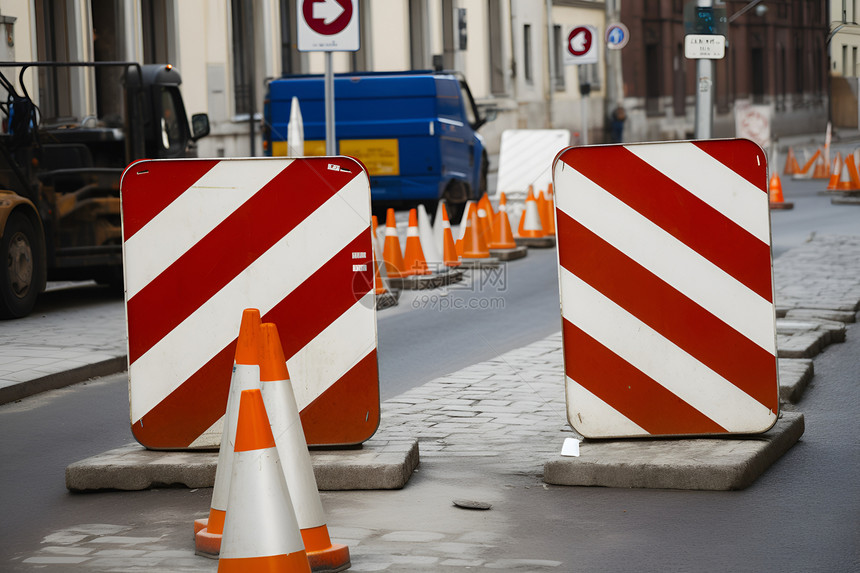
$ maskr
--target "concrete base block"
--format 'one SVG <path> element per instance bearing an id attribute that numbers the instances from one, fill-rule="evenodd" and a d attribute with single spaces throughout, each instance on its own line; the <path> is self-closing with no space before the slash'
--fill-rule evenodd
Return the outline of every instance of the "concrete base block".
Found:
<path id="1" fill-rule="evenodd" d="M 763 434 L 745 437 L 666 439 L 588 440 L 580 444 L 580 457 L 560 457 L 546 462 L 544 469 L 544 482 L 554 485 L 594 486 L 626 488 L 680 489 L 697 490 L 736 490 L 748 487 L 799 440 L 804 431 L 804 419 L 801 413 L 783 412 L 772 429 Z"/>
<path id="2" fill-rule="evenodd" d="M 515 237 L 515 241 L 517 245 L 533 248 L 552 248 L 556 246 L 556 239 L 553 235 L 548 237 L 537 238 L 521 237 Z"/>
<path id="3" fill-rule="evenodd" d="M 189 488 L 213 487 L 218 455 L 218 451 L 158 451 L 148 450 L 138 444 L 131 444 L 71 464 L 66 469 L 66 488 L 72 491 L 86 491 L 106 489 L 129 490 L 142 490 L 154 487 L 183 485 Z M 356 448 L 337 450 L 311 450 L 311 457 L 319 490 L 399 489 L 405 486 L 419 462 L 418 440 L 395 440 L 373 439 Z"/>
<path id="4" fill-rule="evenodd" d="M 809 359 L 792 359 L 778 358 L 779 380 L 779 394 L 781 402 L 786 402 L 795 403 L 799 401 L 809 383 L 812 379 L 814 375 L 814 369 L 813 360 Z"/>
<path id="5" fill-rule="evenodd" d="M 851 196 L 835 197 L 831 198 L 831 204 L 838 205 L 860 205 L 860 196 L 856 195 Z"/>
<path id="6" fill-rule="evenodd" d="M 778 358 L 813 358 L 829 345 L 838 342 L 844 342 L 846 325 L 840 322 L 820 319 L 798 320 L 785 318 L 776 320 Z"/>
<path id="7" fill-rule="evenodd" d="M 770 209 L 779 210 L 789 210 L 794 208 L 794 202 L 786 202 L 784 201 L 779 203 L 770 202 Z"/>
<path id="8" fill-rule="evenodd" d="M 508 261 L 520 259 L 526 257 L 528 253 L 528 248 L 525 246 L 517 246 L 516 248 L 510 249 L 490 249 L 490 255 L 501 261 Z"/>
<path id="9" fill-rule="evenodd" d="M 376 308 L 378 311 L 398 305 L 401 290 L 392 290 L 391 290 L 383 294 L 376 295 Z"/>
<path id="10" fill-rule="evenodd" d="M 387 279 L 392 289 L 413 290 L 422 290 L 433 289 L 450 284 L 458 282 L 462 280 L 463 271 L 458 268 L 453 268 L 426 275 L 416 275 L 399 278 L 391 278 Z"/>
<path id="11" fill-rule="evenodd" d="M 494 269 L 499 267 L 500 263 L 500 259 L 493 257 L 487 257 L 489 258 L 473 259 L 461 258 L 460 261 L 461 262 L 460 269 L 469 270 Z"/>

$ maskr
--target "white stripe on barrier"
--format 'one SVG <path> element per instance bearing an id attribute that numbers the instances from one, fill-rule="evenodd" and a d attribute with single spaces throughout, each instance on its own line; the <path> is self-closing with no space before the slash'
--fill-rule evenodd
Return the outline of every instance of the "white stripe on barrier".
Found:
<path id="1" fill-rule="evenodd" d="M 559 209 L 645 268 L 761 347 L 772 354 L 776 355 L 776 345 L 773 327 L 773 306 L 746 286 L 574 169 L 564 169 L 557 172 L 558 186 L 577 192 L 557 194 L 556 204 Z"/>
<path id="2" fill-rule="evenodd" d="M 222 222 L 270 181 L 285 169 L 285 163 L 277 161 L 221 161 L 125 242 L 126 258 L 136 262 L 125 269 L 127 294 L 129 300 Z M 150 256 L 155 251 L 159 256 Z"/>
<path id="3" fill-rule="evenodd" d="M 134 424 L 232 341 L 238 331 L 246 300 L 258 301 L 257 306 L 263 316 L 354 239 L 369 223 L 359 214 L 367 210 L 367 182 L 365 177 L 356 177 L 256 260 L 145 353 L 130 365 L 130 376 L 147 381 L 147 385 L 139 387 L 131 400 L 131 419 Z M 271 270 L 278 267 L 291 269 L 289 284 L 268 280 Z M 339 225 L 329 227 L 330 233 L 318 233 L 328 221 L 341 221 Z"/>
<path id="4" fill-rule="evenodd" d="M 692 143 L 680 143 L 672 147 L 672 153 L 666 153 L 665 149 L 655 145 L 635 145 L 625 146 L 628 150 L 721 213 L 764 243 L 770 245 L 770 230 L 767 218 L 762 218 L 759 214 L 767 211 L 768 195 L 737 173 Z"/>
<path id="5" fill-rule="evenodd" d="M 588 435 L 608 436 L 613 434 L 626 436 L 649 435 L 647 431 L 616 410 L 570 377 L 566 375 L 567 387 L 568 418 L 577 420 L 576 428 Z M 576 412 L 569 407 L 574 404 L 576 405 Z M 581 412 L 587 412 L 586 418 L 582 416 Z"/>
<path id="6" fill-rule="evenodd" d="M 374 313 L 374 292 L 370 291 L 359 301 L 342 314 L 325 329 L 293 356 L 288 359 L 287 363 L 297 404 L 300 411 L 317 398 L 326 389 L 328 380 L 338 380 L 375 348 L 371 343 L 375 338 L 375 333 L 360 333 L 374 327 L 375 322 L 368 320 L 368 315 Z M 343 332 L 353 332 L 357 335 L 344 338 Z"/>
<path id="7" fill-rule="evenodd" d="M 772 421 L 775 415 L 764 406 L 733 384 L 716 373 L 634 316 L 615 304 L 601 293 L 565 269 L 560 269 L 560 282 L 563 300 L 575 300 L 579 303 L 564 308 L 564 317 L 602 345 L 730 432 L 748 431 L 749 420 L 767 418 Z M 696 385 L 690 384 L 695 379 Z"/>

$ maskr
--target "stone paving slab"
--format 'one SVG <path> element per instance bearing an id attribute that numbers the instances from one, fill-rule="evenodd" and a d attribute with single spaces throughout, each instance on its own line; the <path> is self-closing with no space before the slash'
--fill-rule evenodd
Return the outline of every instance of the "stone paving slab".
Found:
<path id="1" fill-rule="evenodd" d="M 778 358 L 779 382 L 779 394 L 781 402 L 798 403 L 814 375 L 814 364 L 812 359 L 802 359 Z"/>
<path id="2" fill-rule="evenodd" d="M 137 444 L 130 444 L 68 465 L 65 472 L 66 486 L 70 491 L 87 491 L 104 489 L 141 490 L 168 485 L 183 485 L 189 488 L 212 487 L 214 483 L 218 451 L 150 451 Z M 399 489 L 405 486 L 419 462 L 418 441 L 401 439 L 387 440 L 375 438 L 357 448 L 338 450 L 311 450 L 311 457 L 318 488 L 325 491 L 346 490 Z"/>
<path id="3" fill-rule="evenodd" d="M 580 457 L 557 457 L 548 461 L 544 467 L 544 482 L 555 485 L 633 488 L 708 490 L 736 490 L 748 487 L 799 440 L 804 430 L 803 414 L 785 411 L 770 431 L 758 436 L 735 438 L 705 438 L 685 439 L 584 441 L 580 446 Z"/>

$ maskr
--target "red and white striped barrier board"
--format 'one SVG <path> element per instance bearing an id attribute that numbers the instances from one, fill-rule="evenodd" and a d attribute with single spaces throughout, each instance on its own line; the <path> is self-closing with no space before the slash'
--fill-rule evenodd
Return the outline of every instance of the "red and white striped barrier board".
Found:
<path id="1" fill-rule="evenodd" d="M 359 444 L 373 435 L 379 422 L 379 398 L 369 179 L 361 164 L 348 157 L 299 159 L 175 160 L 137 162 L 126 169 L 121 184 L 129 355 L 129 386 L 132 433 L 141 444 L 155 450 L 218 446 L 222 416 L 225 412 L 236 341 L 243 308 L 259 308 L 263 319 L 278 326 L 308 444 Z"/>
<path id="2" fill-rule="evenodd" d="M 580 434 L 594 438 L 645 436 L 738 434 L 766 432 L 776 421 L 779 407 L 766 164 L 764 151 L 748 140 L 707 141 L 569 148 L 558 155 L 554 164 L 559 265 L 568 420 Z"/>

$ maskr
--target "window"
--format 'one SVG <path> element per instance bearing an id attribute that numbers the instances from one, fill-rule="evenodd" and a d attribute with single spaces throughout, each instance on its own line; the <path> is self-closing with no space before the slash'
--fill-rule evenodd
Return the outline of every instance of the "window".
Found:
<path id="1" fill-rule="evenodd" d="M 286 75 L 297 74 L 301 73 L 301 55 L 297 48 L 297 26 L 296 19 L 297 13 L 296 0 L 280 0 L 280 21 L 281 43 L 281 74 Z"/>
<path id="2" fill-rule="evenodd" d="M 502 16 L 501 3 L 497 0 L 488 0 L 489 48 L 490 82 L 491 93 L 494 95 L 505 95 L 505 68 L 502 43 Z"/>
<path id="3" fill-rule="evenodd" d="M 525 24 L 523 28 L 523 58 L 524 78 L 526 82 L 531 84 L 534 80 L 533 75 L 532 59 L 531 36 L 531 24 Z"/>
<path id="4" fill-rule="evenodd" d="M 553 28 L 554 64 L 554 77 L 555 89 L 558 91 L 565 91 L 565 75 L 564 56 L 566 49 L 566 40 L 560 25 L 554 25 Z"/>
<path id="5" fill-rule="evenodd" d="M 239 115 L 247 115 L 254 112 L 254 88 L 255 76 L 254 72 L 255 56 L 253 28 L 253 3 L 239 0 L 231 0 L 232 16 L 233 77 L 234 97 L 234 114 Z"/>

